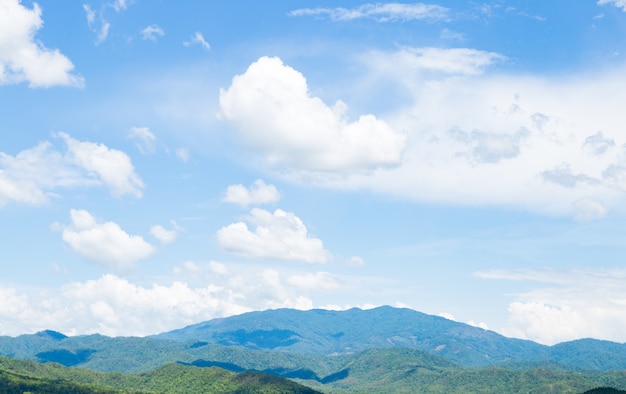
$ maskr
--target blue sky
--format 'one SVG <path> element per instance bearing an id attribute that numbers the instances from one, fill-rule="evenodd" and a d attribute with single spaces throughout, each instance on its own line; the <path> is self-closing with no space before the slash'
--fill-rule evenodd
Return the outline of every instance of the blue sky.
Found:
<path id="1" fill-rule="evenodd" d="M 147 335 L 222 316 L 270 308 L 366 308 L 385 304 L 401 306 L 549 344 L 585 336 L 626 342 L 625 240 L 626 142 L 623 104 L 626 100 L 626 4 L 623 0 L 513 1 L 410 3 L 320 2 L 90 1 L 0 1 L 0 263 L 0 334 L 14 335 L 52 328 L 68 334 Z"/>

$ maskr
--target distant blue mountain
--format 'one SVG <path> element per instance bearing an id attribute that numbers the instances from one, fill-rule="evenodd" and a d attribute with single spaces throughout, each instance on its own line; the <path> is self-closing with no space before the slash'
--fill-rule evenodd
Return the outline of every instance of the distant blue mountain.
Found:
<path id="1" fill-rule="evenodd" d="M 494 332 L 408 309 L 385 306 L 369 310 L 353 309 L 345 311 L 280 309 L 246 313 L 241 315 L 216 319 L 168 332 L 143 338 L 133 337 L 110 337 L 95 335 L 71 337 L 49 330 L 17 337 L 0 337 L 0 355 L 107 371 L 141 372 L 173 362 L 202 365 L 231 366 L 233 370 L 284 370 L 286 374 L 314 371 L 319 380 L 341 371 L 336 369 L 338 360 L 369 350 L 402 348 L 420 351 L 445 359 L 461 367 L 483 367 L 496 366 L 517 370 L 527 370 L 539 367 L 565 371 L 593 371 L 626 370 L 626 345 L 607 341 L 585 339 L 547 346 L 530 341 L 508 338 Z"/>
<path id="2" fill-rule="evenodd" d="M 368 349 L 398 347 L 417 349 L 433 353 L 462 365 L 487 366 L 509 361 L 545 360 L 549 357 L 550 349 L 535 342 L 508 338 L 491 331 L 408 309 L 384 306 L 375 309 L 363 310 L 355 308 L 345 311 L 281 309 L 247 313 L 227 318 L 216 319 L 157 335 L 152 338 L 180 341 L 191 341 L 243 347 L 250 349 L 275 350 L 299 353 L 332 354 L 342 354 L 359 352 Z"/>

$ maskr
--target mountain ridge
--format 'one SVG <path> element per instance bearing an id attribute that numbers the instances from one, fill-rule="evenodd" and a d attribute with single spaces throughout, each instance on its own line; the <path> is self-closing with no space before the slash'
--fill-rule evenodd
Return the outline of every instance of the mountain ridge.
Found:
<path id="1" fill-rule="evenodd" d="M 346 311 L 278 309 L 254 312 L 206 321 L 156 335 L 141 337 L 109 337 L 98 334 L 78 336 L 69 336 L 50 330 L 14 337 L 0 337 L 0 355 L 90 368 L 102 371 L 143 371 L 158 367 L 165 362 L 193 362 L 212 352 L 219 355 L 210 362 L 231 362 L 221 356 L 227 348 L 232 353 L 242 349 L 299 355 L 308 354 L 312 360 L 319 356 L 333 356 L 352 354 L 375 348 L 408 348 L 428 352 L 465 367 L 502 366 L 521 369 L 523 365 L 548 365 L 552 363 L 570 370 L 604 371 L 614 369 L 626 369 L 626 345 L 615 342 L 593 339 L 582 339 L 548 346 L 525 340 L 505 337 L 495 332 L 408 309 L 386 306 L 367 310 L 355 308 Z M 128 357 L 121 349 L 129 350 L 134 356 Z"/>

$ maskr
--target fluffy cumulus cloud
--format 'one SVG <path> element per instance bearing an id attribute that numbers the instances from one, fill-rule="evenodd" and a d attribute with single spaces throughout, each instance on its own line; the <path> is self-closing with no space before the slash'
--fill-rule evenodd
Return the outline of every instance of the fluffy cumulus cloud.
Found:
<path id="1" fill-rule="evenodd" d="M 399 165 L 406 140 L 405 135 L 394 130 L 385 122 L 372 115 L 364 115 L 352 122 L 348 121 L 345 114 L 347 107 L 343 102 L 338 102 L 333 106 L 329 106 L 309 92 L 306 79 L 301 73 L 286 65 L 278 58 L 262 57 L 251 65 L 244 74 L 235 76 L 230 87 L 220 92 L 220 117 L 233 123 L 244 143 L 263 157 L 265 164 L 274 169 L 286 171 L 321 172 L 363 172 L 382 167 Z"/>
<path id="2" fill-rule="evenodd" d="M 117 197 L 128 194 L 138 197 L 142 196 L 143 183 L 139 176 L 135 173 L 130 157 L 122 151 L 111 149 L 103 144 L 88 142 L 83 142 L 72 138 L 65 133 L 58 133 L 58 136 L 66 142 L 68 149 L 66 155 L 66 159 L 70 162 L 85 170 L 99 178 L 104 184 L 108 186 L 112 194 Z"/>
<path id="3" fill-rule="evenodd" d="M 397 166 L 366 174 L 351 174 L 343 179 L 308 179 L 326 186 L 364 188 L 417 201 L 470 205 L 491 205 L 512 206 L 542 214 L 571 216 L 581 220 L 602 218 L 614 211 L 623 210 L 626 187 L 626 139 L 623 132 L 622 104 L 626 98 L 626 78 L 622 66 L 596 73 L 591 72 L 548 79 L 539 76 L 517 75 L 493 71 L 505 58 L 497 54 L 469 49 L 402 48 L 394 52 L 385 53 L 373 52 L 364 55 L 363 60 L 371 75 L 368 81 L 375 80 L 386 86 L 394 85 L 406 94 L 408 104 L 384 119 L 393 129 L 406 131 L 408 136 L 402 162 Z"/>
<path id="4" fill-rule="evenodd" d="M 377 83 L 403 90 L 407 103 L 383 120 L 368 114 L 351 123 L 345 119 L 345 104 L 328 105 L 310 94 L 304 76 L 275 58 L 262 58 L 252 64 L 244 74 L 235 77 L 230 87 L 220 93 L 221 117 L 232 122 L 241 138 L 251 151 L 259 154 L 266 166 L 278 175 L 328 187 L 368 189 L 416 201 L 471 205 L 490 205 L 512 206 L 542 214 L 570 216 L 578 220 L 594 220 L 623 209 L 626 189 L 626 139 L 622 132 L 622 104 L 626 99 L 626 78 L 622 68 L 547 79 L 537 76 L 507 74 L 493 70 L 508 59 L 499 54 L 468 48 L 404 48 L 391 52 L 370 52 L 363 55 L 363 62 L 369 71 L 368 86 L 375 92 Z"/>
<path id="5" fill-rule="evenodd" d="M 71 224 L 62 229 L 62 237 L 64 242 L 85 259 L 98 263 L 108 270 L 116 272 L 124 272 L 133 269 L 136 262 L 149 256 L 153 253 L 154 247 L 138 235 L 130 235 L 113 222 L 100 222 L 90 213 L 84 210 L 74 210 L 70 210 Z"/>
<path id="6" fill-rule="evenodd" d="M 59 133 L 55 136 L 65 141 L 67 149 L 64 153 L 56 149 L 50 141 L 42 142 L 32 148 L 24 150 L 13 156 L 0 151 L 0 206 L 10 202 L 33 204 L 41 204 L 48 201 L 48 194 L 57 188 L 107 186 L 113 196 L 131 195 L 141 198 L 143 185 L 141 178 L 135 172 L 130 157 L 121 151 L 109 148 L 102 144 L 79 141 L 64 133 Z"/>
<path id="7" fill-rule="evenodd" d="M 32 9 L 21 4 L 19 0 L 0 0 L 0 85 L 27 82 L 30 87 L 39 88 L 37 87 L 65 86 L 82 87 L 85 79 L 73 73 L 74 66 L 70 60 L 57 49 L 48 49 L 42 43 L 35 39 L 36 32 L 43 26 L 42 9 L 34 2 Z"/>
<path id="8" fill-rule="evenodd" d="M 515 271 L 480 271 L 477 276 L 494 280 L 521 280 L 540 283 L 544 286 L 517 295 L 517 299 L 509 304 L 509 325 L 500 330 L 504 335 L 533 340 L 547 345 L 585 337 L 590 337 L 621 342 L 626 341 L 626 336 L 622 328 L 626 323 L 626 292 L 624 285 L 626 274 L 623 270 L 576 270 L 564 271 L 527 269 Z"/>
<path id="9" fill-rule="evenodd" d="M 325 249 L 321 240 L 308 234 L 307 229 L 302 220 L 292 213 L 277 209 L 274 213 L 254 207 L 244 221 L 234 223 L 220 229 L 217 233 L 218 244 L 226 252 L 251 258 L 258 258 L 311 263 L 327 263 L 332 257 L 331 253 Z M 255 226 L 252 230 L 247 225 Z"/>
<path id="10" fill-rule="evenodd" d="M 280 194 L 275 186 L 270 184 L 266 184 L 263 180 L 258 179 L 248 188 L 240 184 L 233 185 L 229 185 L 222 200 L 226 202 L 239 205 L 243 207 L 247 207 L 250 205 L 259 205 L 277 203 L 281 198 Z"/>
<path id="11" fill-rule="evenodd" d="M 426 20 L 431 21 L 448 19 L 449 9 L 438 5 L 419 3 L 412 4 L 398 3 L 369 3 L 353 8 L 345 8 L 341 7 L 333 8 L 308 8 L 293 10 L 288 14 L 292 16 L 326 16 L 334 21 L 348 21 L 365 18 L 373 19 L 379 22 L 409 21 L 412 20 Z"/>
<path id="12" fill-rule="evenodd" d="M 368 114 L 351 123 L 345 119 L 346 105 L 340 102 L 331 107 L 309 93 L 305 77 L 276 58 L 262 58 L 252 64 L 244 74 L 235 76 L 230 87 L 220 92 L 221 117 L 233 123 L 241 139 L 276 175 L 327 187 L 368 189 L 416 201 L 471 205 L 492 205 L 511 206 L 541 214 L 566 215 L 581 220 L 599 219 L 614 211 L 623 210 L 626 188 L 626 138 L 622 132 L 622 104 L 626 99 L 626 78 L 622 68 L 546 79 L 539 76 L 517 75 L 493 71 L 507 59 L 500 54 L 468 48 L 401 48 L 393 52 L 370 52 L 363 55 L 363 63 L 371 75 L 366 78 L 371 91 L 377 91 L 376 83 L 401 90 L 408 101 L 383 120 Z"/>

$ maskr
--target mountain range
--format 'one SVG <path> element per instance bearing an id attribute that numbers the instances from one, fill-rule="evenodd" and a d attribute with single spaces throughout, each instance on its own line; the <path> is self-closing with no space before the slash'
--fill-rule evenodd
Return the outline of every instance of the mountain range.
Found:
<path id="1" fill-rule="evenodd" d="M 96 334 L 70 337 L 51 330 L 15 337 L 0 337 L 0 355 L 46 363 L 53 362 L 68 367 L 78 367 L 103 372 L 145 373 L 173 363 L 182 366 L 226 369 L 232 372 L 255 371 L 291 379 L 323 392 L 411 392 L 411 388 L 420 387 L 422 392 L 485 392 L 481 387 L 507 387 L 508 392 L 579 392 L 603 385 L 626 390 L 626 345 L 607 341 L 585 339 L 548 346 L 525 340 L 508 338 L 491 331 L 408 309 L 385 306 L 368 310 L 352 309 L 345 311 L 281 309 L 247 313 L 231 317 L 216 319 L 148 337 L 108 337 Z"/>

